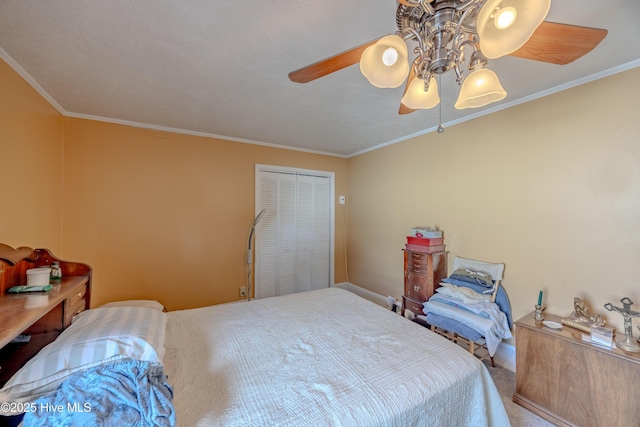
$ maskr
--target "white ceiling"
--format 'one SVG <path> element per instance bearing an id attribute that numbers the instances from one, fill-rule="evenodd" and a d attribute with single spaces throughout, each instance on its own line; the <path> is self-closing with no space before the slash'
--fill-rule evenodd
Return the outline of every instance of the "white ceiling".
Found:
<path id="1" fill-rule="evenodd" d="M 57 107 L 62 114 L 263 144 L 348 156 L 435 130 L 438 124 L 438 109 L 418 111 L 404 116 L 397 115 L 402 89 L 376 89 L 368 83 L 356 65 L 307 84 L 292 83 L 287 76 L 289 72 L 395 31 L 395 0 L 320 0 L 252 0 L 247 1 L 181 0 L 0 0 L 0 55 Z M 458 91 L 452 71 L 442 76 L 442 118 L 444 127 L 640 65 L 640 3 L 636 0 L 553 0 L 547 21 L 603 28 L 610 32 L 595 50 L 570 65 L 560 66 L 511 57 L 490 61 L 489 67 L 497 73 L 508 95 L 503 101 L 481 109 L 457 111 L 453 107 Z"/>

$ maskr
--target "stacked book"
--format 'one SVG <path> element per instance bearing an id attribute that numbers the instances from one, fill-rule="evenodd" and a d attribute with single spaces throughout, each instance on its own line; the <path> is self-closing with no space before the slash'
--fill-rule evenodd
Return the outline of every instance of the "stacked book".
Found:
<path id="1" fill-rule="evenodd" d="M 411 229 L 411 233 L 407 238 L 407 242 L 405 246 L 406 250 L 423 253 L 436 253 L 445 251 L 444 241 L 442 231 L 424 227 L 416 227 Z"/>

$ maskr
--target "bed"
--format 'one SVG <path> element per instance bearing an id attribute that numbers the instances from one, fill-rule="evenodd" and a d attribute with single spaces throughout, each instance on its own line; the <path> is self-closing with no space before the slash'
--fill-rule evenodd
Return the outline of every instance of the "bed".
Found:
<path id="1" fill-rule="evenodd" d="M 26 412 L 23 425 L 86 425 L 100 422 L 104 425 L 253 426 L 285 425 L 290 426 L 347 425 L 380 426 L 507 426 L 509 421 L 500 396 L 484 364 L 462 348 L 423 327 L 341 288 L 329 288 L 290 295 L 165 313 L 159 303 L 130 302 L 87 310 L 75 317 L 72 325 L 28 363 L 0 390 L 0 403 L 13 402 L 13 412 Z M 3 415 L 9 415 L 8 406 L 0 405 Z"/>
<path id="2" fill-rule="evenodd" d="M 83 326 L 104 323 L 130 325 L 139 314 L 123 317 L 122 311 L 151 313 L 165 321 L 165 335 L 143 336 L 157 351 L 131 356 L 116 357 L 78 371 L 63 379 L 56 389 L 29 403 L 25 425 L 47 425 L 64 415 L 78 418 L 103 417 L 107 422 L 131 415 L 127 412 L 98 414 L 101 394 L 116 389 L 112 381 L 100 382 L 117 370 L 134 368 L 139 372 L 154 366 L 163 368 L 167 378 L 160 376 L 155 388 L 145 384 L 138 390 L 153 395 L 144 419 L 159 425 L 201 426 L 286 425 L 292 426 L 321 425 L 448 425 L 453 426 L 510 425 L 499 395 L 484 365 L 465 350 L 413 322 L 342 289 L 329 288 L 292 295 L 166 313 L 147 307 L 117 307 L 88 310 L 52 344 L 76 345 Z M 69 403 L 77 406 L 62 414 L 41 409 L 63 406 L 67 409 Z M 2 394 L 2 401 L 21 400 L 8 394 Z M 137 361 L 143 359 L 152 362 L 142 368 Z M 100 319 L 105 311 L 113 312 L 108 319 Z M 83 321 L 90 316 L 95 318 L 93 322 Z M 82 404 L 89 410 L 81 413 Z"/>
<path id="3" fill-rule="evenodd" d="M 170 313 L 167 331 L 167 374 L 174 379 L 174 404 L 181 425 L 288 425 L 293 426 L 318 425 L 380 425 L 417 426 L 510 425 L 499 395 L 485 366 L 463 349 L 411 321 L 345 290 L 331 288 L 267 299 Z"/>

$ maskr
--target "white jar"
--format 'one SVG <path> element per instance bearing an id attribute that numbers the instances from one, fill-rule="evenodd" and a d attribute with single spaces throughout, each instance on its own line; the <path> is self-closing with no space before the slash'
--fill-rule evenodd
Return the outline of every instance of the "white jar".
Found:
<path id="1" fill-rule="evenodd" d="M 47 267 L 47 268 L 40 267 L 36 268 L 26 270 L 27 276 L 27 286 L 44 286 L 49 284 L 50 276 L 51 272 L 51 268 Z"/>

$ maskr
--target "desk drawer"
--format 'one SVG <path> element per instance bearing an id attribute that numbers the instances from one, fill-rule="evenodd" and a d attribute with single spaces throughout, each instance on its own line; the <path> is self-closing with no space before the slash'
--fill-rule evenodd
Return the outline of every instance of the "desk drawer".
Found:
<path id="1" fill-rule="evenodd" d="M 428 270 L 428 254 L 424 254 L 413 252 L 408 253 L 407 267 L 408 271 L 419 274 L 427 274 Z"/>
<path id="2" fill-rule="evenodd" d="M 423 308 L 423 304 L 421 303 L 405 297 L 403 297 L 403 306 L 404 310 L 408 310 L 414 313 L 414 315 L 424 315 Z"/>
<path id="3" fill-rule="evenodd" d="M 87 290 L 86 284 L 85 286 L 82 286 L 80 290 L 72 295 L 72 296 L 68 298 L 69 304 L 70 306 L 74 306 L 79 302 L 77 301 L 83 300 L 84 302 L 84 298 Z"/>
<path id="4" fill-rule="evenodd" d="M 416 274 L 409 272 L 407 273 L 405 295 L 410 298 L 415 300 L 422 301 L 426 301 L 428 298 L 428 293 L 429 287 L 428 278 L 424 275 Z"/>
<path id="5" fill-rule="evenodd" d="M 87 286 L 81 286 L 83 287 L 76 292 L 65 301 L 64 322 L 65 327 L 69 326 L 74 316 L 80 313 L 86 309 L 87 303 L 85 297 L 87 289 Z"/>

